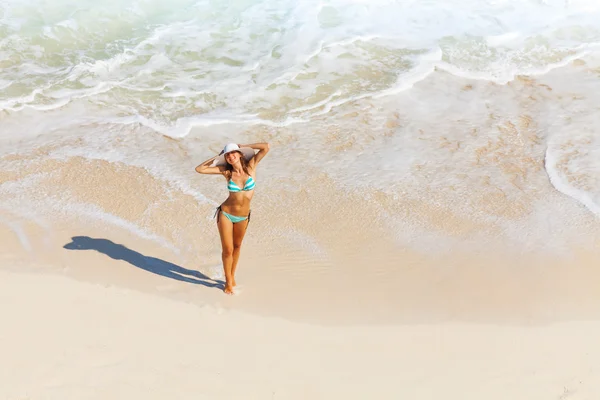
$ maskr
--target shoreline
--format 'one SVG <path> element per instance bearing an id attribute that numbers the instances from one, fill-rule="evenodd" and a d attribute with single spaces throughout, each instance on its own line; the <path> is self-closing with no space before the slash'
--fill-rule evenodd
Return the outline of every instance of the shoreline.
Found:
<path id="1" fill-rule="evenodd" d="M 19 270 L 44 275 L 65 276 L 82 282 L 135 291 L 202 306 L 218 306 L 263 317 L 272 317 L 324 326 L 350 326 L 367 324 L 377 326 L 452 322 L 492 324 L 496 323 L 509 326 L 543 325 L 574 320 L 600 319 L 600 297 L 597 293 L 595 282 L 600 281 L 600 272 L 596 267 L 600 252 L 580 249 L 569 256 L 518 254 L 511 256 L 500 253 L 442 253 L 426 256 L 407 249 L 380 248 L 357 257 L 332 259 L 325 263 L 307 253 L 293 252 L 278 254 L 278 249 L 265 256 L 266 248 L 250 235 L 240 262 L 237 295 L 229 297 L 221 292 L 222 268 L 219 260 L 208 263 L 189 262 L 186 257 L 159 246 L 151 241 L 133 237 L 128 231 L 110 226 L 87 226 L 65 223 L 55 230 L 51 239 L 31 229 L 26 232 L 35 251 L 29 253 L 24 250 L 16 251 L 18 240 L 15 234 L 7 230 L 1 231 L 3 264 L 20 265 Z"/>

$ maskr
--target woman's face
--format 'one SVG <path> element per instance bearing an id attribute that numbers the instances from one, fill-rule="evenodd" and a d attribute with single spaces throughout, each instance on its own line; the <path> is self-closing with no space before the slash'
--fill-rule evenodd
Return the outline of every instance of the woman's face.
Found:
<path id="1" fill-rule="evenodd" d="M 232 151 L 232 152 L 225 154 L 225 158 L 228 163 L 230 164 L 234 164 L 239 161 L 239 160 L 241 156 L 240 152 L 236 151 Z"/>

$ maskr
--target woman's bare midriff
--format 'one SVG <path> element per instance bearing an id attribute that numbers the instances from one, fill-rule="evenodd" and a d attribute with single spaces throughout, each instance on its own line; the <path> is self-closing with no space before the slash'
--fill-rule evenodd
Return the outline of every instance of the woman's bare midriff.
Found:
<path id="1" fill-rule="evenodd" d="M 247 216 L 250 211 L 250 205 L 253 194 L 253 191 L 243 192 L 230 192 L 228 197 L 221 205 L 221 210 L 229 214 L 237 216 Z"/>

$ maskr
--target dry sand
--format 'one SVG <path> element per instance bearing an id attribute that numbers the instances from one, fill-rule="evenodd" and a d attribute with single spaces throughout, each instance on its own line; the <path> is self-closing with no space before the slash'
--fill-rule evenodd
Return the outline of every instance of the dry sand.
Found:
<path id="1" fill-rule="evenodd" d="M 216 306 L 200 306 L 119 288 L 79 282 L 63 277 L 13 272 L 0 272 L 0 315 L 4 316 L 0 344 L 0 398 L 7 399 L 279 399 L 381 398 L 442 399 L 597 399 L 600 392 L 599 347 L 596 339 L 600 333 L 600 322 L 569 322 L 527 327 L 486 324 L 447 323 L 379 326 L 326 327 L 258 316 Z"/>

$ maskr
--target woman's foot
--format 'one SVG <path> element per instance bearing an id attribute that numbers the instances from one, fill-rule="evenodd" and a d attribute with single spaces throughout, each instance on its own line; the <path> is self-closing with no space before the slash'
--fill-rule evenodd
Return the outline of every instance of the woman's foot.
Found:
<path id="1" fill-rule="evenodd" d="M 234 294 L 233 289 L 233 287 L 228 285 L 227 284 L 223 290 L 224 292 L 225 293 L 230 295 Z"/>

